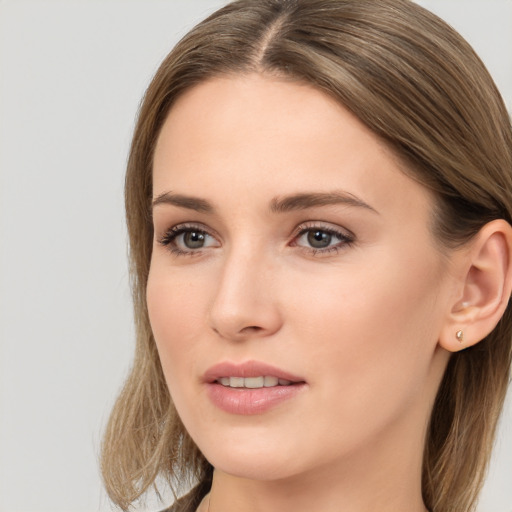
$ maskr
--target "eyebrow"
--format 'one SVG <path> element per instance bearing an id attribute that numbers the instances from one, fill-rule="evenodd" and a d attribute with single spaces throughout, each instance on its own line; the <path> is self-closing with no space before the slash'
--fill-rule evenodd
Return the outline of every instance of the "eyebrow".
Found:
<path id="1" fill-rule="evenodd" d="M 353 194 L 343 191 L 336 191 L 327 193 L 301 193 L 279 198 L 274 198 L 271 202 L 271 211 L 277 213 L 283 213 L 291 211 L 301 210 L 320 206 L 337 205 L 338 204 L 366 209 L 378 214 L 377 210 Z"/>
<path id="2" fill-rule="evenodd" d="M 174 194 L 169 192 L 165 192 L 156 197 L 152 202 L 152 209 L 156 206 L 162 204 L 166 204 L 197 211 L 203 213 L 213 213 L 215 208 L 207 201 L 203 199 L 191 196 L 187 196 L 179 194 Z"/>
<path id="3" fill-rule="evenodd" d="M 300 193 L 282 197 L 277 197 L 271 200 L 270 205 L 270 211 L 274 213 L 283 213 L 307 209 L 320 206 L 338 205 L 338 204 L 367 209 L 368 210 L 378 214 L 377 210 L 353 194 L 343 191 L 335 191 L 327 193 L 320 192 L 316 193 Z M 158 205 L 164 204 L 173 205 L 178 207 L 192 210 L 203 213 L 215 213 L 215 209 L 211 203 L 204 199 L 192 196 L 188 196 L 169 192 L 165 192 L 157 196 L 152 202 L 152 208 Z"/>

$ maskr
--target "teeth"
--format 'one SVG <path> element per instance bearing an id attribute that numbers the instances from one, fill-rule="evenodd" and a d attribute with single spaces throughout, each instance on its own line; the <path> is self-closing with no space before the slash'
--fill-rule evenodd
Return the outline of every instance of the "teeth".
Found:
<path id="1" fill-rule="evenodd" d="M 278 384 L 278 378 L 273 376 L 265 376 L 264 379 L 264 386 L 266 387 L 270 387 L 277 386 Z"/>
<path id="2" fill-rule="evenodd" d="M 239 388 L 244 387 L 244 380 L 246 380 L 242 377 L 230 377 L 230 387 L 232 387 Z"/>
<path id="3" fill-rule="evenodd" d="M 264 377 L 253 377 L 249 378 L 241 379 L 245 381 L 244 383 L 246 388 L 262 388 L 264 385 Z"/>
<path id="4" fill-rule="evenodd" d="M 274 376 L 260 376 L 256 377 L 222 377 L 217 380 L 221 385 L 234 388 L 245 388 L 254 389 L 266 387 L 273 387 L 278 385 L 287 386 L 291 384 L 291 381 L 284 379 L 279 379 Z"/>

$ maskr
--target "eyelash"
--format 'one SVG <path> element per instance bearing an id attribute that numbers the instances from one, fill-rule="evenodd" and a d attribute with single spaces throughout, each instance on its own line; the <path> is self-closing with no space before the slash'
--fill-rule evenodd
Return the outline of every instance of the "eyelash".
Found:
<path id="1" fill-rule="evenodd" d="M 347 230 L 343 231 L 320 223 L 311 222 L 302 224 L 296 229 L 293 241 L 291 246 L 297 246 L 314 256 L 319 255 L 326 255 L 334 253 L 338 253 L 340 249 L 351 247 L 355 242 L 355 236 Z M 338 244 L 336 245 L 320 249 L 310 247 L 298 246 L 297 241 L 303 236 L 314 231 L 318 231 L 329 235 L 338 240 Z"/>
<path id="2" fill-rule="evenodd" d="M 319 255 L 325 255 L 333 253 L 338 253 L 341 248 L 346 247 L 351 247 L 355 242 L 355 236 L 349 232 L 345 232 L 317 223 L 306 223 L 300 225 L 295 231 L 291 245 L 293 247 L 300 247 L 301 249 L 314 256 Z M 158 241 L 159 244 L 167 248 L 173 255 L 180 256 L 196 256 L 201 254 L 201 249 L 193 250 L 195 249 L 184 250 L 179 248 L 174 241 L 181 235 L 187 233 L 196 233 L 215 238 L 210 232 L 200 225 L 190 224 L 180 224 L 169 229 Z M 301 237 L 315 230 L 331 236 L 339 241 L 337 245 L 319 249 L 311 247 L 300 246 L 296 243 Z"/>
<path id="3" fill-rule="evenodd" d="M 200 254 L 201 250 L 183 250 L 178 247 L 175 242 L 178 236 L 187 233 L 192 233 L 192 232 L 209 236 L 215 238 L 203 227 L 192 224 L 180 224 L 169 229 L 158 241 L 161 245 L 167 248 L 173 255 L 180 256 L 196 256 Z"/>

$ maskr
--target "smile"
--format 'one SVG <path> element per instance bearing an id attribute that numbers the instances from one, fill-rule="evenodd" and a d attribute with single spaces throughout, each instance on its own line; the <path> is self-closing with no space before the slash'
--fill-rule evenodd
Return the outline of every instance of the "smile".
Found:
<path id="1" fill-rule="evenodd" d="M 217 364 L 207 370 L 203 376 L 203 380 L 208 397 L 213 405 L 224 412 L 234 415 L 247 415 L 262 414 L 275 408 L 286 402 L 290 401 L 307 390 L 308 386 L 305 379 L 288 371 L 260 361 L 253 360 L 238 363 L 226 361 Z"/>
<path id="2" fill-rule="evenodd" d="M 232 388 L 243 388 L 254 389 L 266 387 L 284 386 L 288 386 L 292 384 L 292 381 L 280 378 L 274 376 L 240 377 L 230 376 L 232 377 L 222 377 L 215 381 L 224 386 Z"/>

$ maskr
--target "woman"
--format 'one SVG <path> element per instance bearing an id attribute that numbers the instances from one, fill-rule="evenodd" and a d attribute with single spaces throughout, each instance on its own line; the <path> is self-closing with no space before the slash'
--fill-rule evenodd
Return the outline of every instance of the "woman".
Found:
<path id="1" fill-rule="evenodd" d="M 492 79 L 467 43 L 438 18 L 407 0 L 240 0 L 224 7 L 191 31 L 165 59 L 145 95 L 134 136 L 126 179 L 126 207 L 130 240 L 138 341 L 135 364 L 111 416 L 104 441 L 102 467 L 108 492 L 124 510 L 162 475 L 177 492 L 194 483 L 194 489 L 168 510 L 211 512 L 276 510 L 461 512 L 472 510 L 483 479 L 508 382 L 511 359 L 510 313 L 512 234 L 512 132 L 507 112 Z"/>

